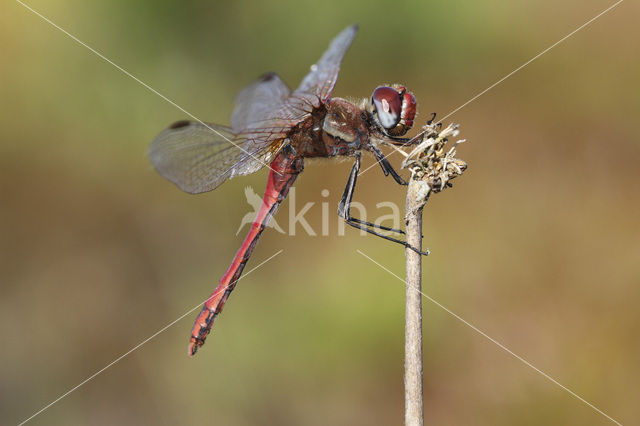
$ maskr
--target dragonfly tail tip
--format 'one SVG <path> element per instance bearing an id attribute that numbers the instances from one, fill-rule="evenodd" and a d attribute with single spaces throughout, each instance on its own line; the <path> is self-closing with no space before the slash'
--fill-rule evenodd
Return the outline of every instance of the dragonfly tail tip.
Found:
<path id="1" fill-rule="evenodd" d="M 190 342 L 188 348 L 188 353 L 189 357 L 193 357 L 196 353 L 199 347 L 195 342 Z"/>

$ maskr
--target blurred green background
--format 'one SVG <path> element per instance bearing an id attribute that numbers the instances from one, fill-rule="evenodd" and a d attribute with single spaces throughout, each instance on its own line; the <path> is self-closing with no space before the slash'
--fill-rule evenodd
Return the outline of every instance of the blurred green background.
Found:
<path id="1" fill-rule="evenodd" d="M 262 193 L 267 171 L 232 180 L 210 194 L 189 197 L 156 174 L 145 157 L 149 143 L 163 127 L 187 116 L 14 1 L 0 4 L 0 340 L 0 424 L 17 424 L 208 297 L 244 237 L 235 233 L 242 217 L 250 210 L 243 193 L 246 185 Z M 639 116 L 640 58 L 637 3 L 627 1 L 451 117 L 469 142 L 458 150 L 471 167 L 452 190 L 432 198 L 425 212 L 425 243 L 433 252 L 425 261 L 423 291 L 622 423 L 638 423 L 640 326 Z M 401 424 L 403 416 L 403 340 L 404 288 L 401 282 L 356 252 L 358 248 L 402 277 L 405 272 L 401 247 L 351 230 L 338 237 L 335 212 L 351 162 L 310 162 L 296 184 L 296 206 L 315 201 L 306 218 L 315 229 L 321 228 L 321 202 L 329 202 L 331 237 L 309 237 L 300 226 L 292 237 L 267 229 L 248 266 L 248 271 L 282 248 L 284 252 L 242 280 L 203 349 L 192 360 L 185 355 L 193 313 L 31 421 L 33 425 L 192 424 L 245 425 Z M 296 1 L 271 2 L 141 1 L 32 1 L 28 4 L 204 121 L 228 123 L 236 92 L 267 70 L 277 71 L 293 88 L 338 32 L 356 21 L 362 27 L 344 62 L 335 95 L 365 98 L 378 83 L 402 82 L 417 95 L 421 124 L 433 110 L 445 115 L 613 3 L 605 1 L 476 2 Z M 424 299 L 424 375 L 426 423 L 437 425 L 606 425 L 609 421 L 429 301 Z M 405 191 L 375 168 L 362 176 L 355 196 L 375 213 L 377 202 L 390 201 L 403 205 Z M 289 200 L 276 218 L 287 229 Z"/>

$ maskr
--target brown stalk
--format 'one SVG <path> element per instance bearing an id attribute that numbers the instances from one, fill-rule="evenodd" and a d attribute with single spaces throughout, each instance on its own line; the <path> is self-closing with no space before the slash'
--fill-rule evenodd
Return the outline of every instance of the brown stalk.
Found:
<path id="1" fill-rule="evenodd" d="M 422 426 L 424 422 L 422 381 L 423 373 L 422 350 L 422 324 L 421 265 L 422 255 L 411 249 L 406 247 L 406 291 L 405 314 L 405 353 L 404 374 L 405 396 L 405 426 Z M 424 205 L 417 196 L 418 182 L 412 179 L 409 183 L 406 202 L 406 213 L 405 222 L 407 243 L 420 250 L 422 249 L 422 214 Z"/>
<path id="2" fill-rule="evenodd" d="M 424 207 L 431 194 L 440 192 L 451 185 L 450 181 L 463 173 L 467 167 L 465 162 L 455 157 L 457 145 L 464 141 L 458 141 L 448 150 L 444 149 L 449 137 L 458 136 L 458 126 L 453 124 L 442 130 L 439 125 L 429 125 L 425 127 L 420 143 L 409 153 L 399 150 L 406 157 L 403 163 L 403 168 L 407 168 L 412 172 L 407 191 L 405 224 L 406 240 L 410 248 L 406 248 L 405 354 L 405 372 L 404 376 L 405 392 L 405 426 L 422 426 L 424 422 L 423 393 L 422 318 L 421 264 L 422 256 L 417 250 L 422 251 L 422 215 Z"/>

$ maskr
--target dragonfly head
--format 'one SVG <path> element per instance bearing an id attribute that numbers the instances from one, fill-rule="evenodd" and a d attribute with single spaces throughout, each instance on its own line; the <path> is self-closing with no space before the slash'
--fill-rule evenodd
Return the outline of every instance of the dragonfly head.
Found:
<path id="1" fill-rule="evenodd" d="M 403 136 L 411 129 L 416 113 L 416 100 L 413 94 L 407 91 L 405 87 L 401 85 L 395 85 L 391 86 L 379 86 L 373 91 L 369 105 L 369 110 L 376 123 L 386 135 L 393 137 Z"/>

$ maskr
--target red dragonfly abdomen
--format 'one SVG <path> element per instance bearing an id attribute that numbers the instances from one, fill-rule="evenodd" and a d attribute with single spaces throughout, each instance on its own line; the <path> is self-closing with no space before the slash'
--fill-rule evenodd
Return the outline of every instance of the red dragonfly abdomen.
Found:
<path id="1" fill-rule="evenodd" d="M 286 146 L 276 157 L 271 164 L 267 185 L 263 198 L 262 204 L 252 225 L 240 248 L 236 254 L 230 266 L 221 279 L 219 284 L 205 303 L 193 326 L 188 353 L 193 356 L 199 347 L 203 345 L 217 316 L 221 311 L 227 299 L 234 288 L 242 273 L 244 268 L 254 249 L 262 232 L 271 218 L 276 212 L 280 204 L 286 197 L 292 184 L 303 169 L 303 159 L 295 154 L 291 146 Z"/>

